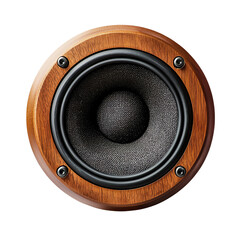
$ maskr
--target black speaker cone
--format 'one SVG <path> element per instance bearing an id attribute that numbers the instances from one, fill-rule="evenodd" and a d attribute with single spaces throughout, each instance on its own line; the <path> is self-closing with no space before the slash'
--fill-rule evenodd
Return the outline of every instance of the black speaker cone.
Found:
<path id="1" fill-rule="evenodd" d="M 167 173 L 176 163 L 183 153 L 188 142 L 192 127 L 192 109 L 188 94 L 180 78 L 170 67 L 159 59 L 149 54 L 131 49 L 113 49 L 97 53 L 83 60 L 77 64 L 65 75 L 56 92 L 53 100 L 51 114 L 51 125 L 53 137 L 58 149 L 66 163 L 78 174 L 92 183 L 109 188 L 123 189 L 139 187 L 152 182 Z"/>

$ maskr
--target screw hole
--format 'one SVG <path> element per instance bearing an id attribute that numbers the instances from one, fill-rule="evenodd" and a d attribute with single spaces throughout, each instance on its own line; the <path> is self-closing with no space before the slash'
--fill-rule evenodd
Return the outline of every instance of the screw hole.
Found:
<path id="1" fill-rule="evenodd" d="M 60 166 L 57 170 L 57 175 L 61 178 L 65 178 L 68 174 L 68 168 L 65 166 Z"/>
<path id="2" fill-rule="evenodd" d="M 64 64 L 65 61 L 62 59 L 61 58 L 59 62 L 61 65 Z"/>
<path id="3" fill-rule="evenodd" d="M 173 63 L 175 67 L 180 69 L 184 67 L 185 66 L 185 62 L 183 58 L 179 56 L 175 58 L 173 62 Z"/>
<path id="4" fill-rule="evenodd" d="M 69 62 L 67 58 L 63 56 L 62 56 L 58 58 L 57 63 L 59 67 L 63 68 L 67 68 L 69 64 Z"/>
<path id="5" fill-rule="evenodd" d="M 176 166 L 175 173 L 178 177 L 183 177 L 186 173 L 186 169 L 182 166 L 178 166 L 177 168 Z"/>
<path id="6" fill-rule="evenodd" d="M 182 64 L 182 60 L 181 59 L 177 59 L 177 61 L 176 61 L 178 65 L 181 65 Z"/>

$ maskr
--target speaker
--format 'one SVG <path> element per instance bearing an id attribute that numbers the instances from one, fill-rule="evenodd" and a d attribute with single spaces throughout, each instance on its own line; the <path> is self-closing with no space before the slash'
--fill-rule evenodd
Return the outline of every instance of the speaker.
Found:
<path id="1" fill-rule="evenodd" d="M 211 92 L 206 79 L 198 65 L 184 49 L 168 38 L 156 32 L 143 28 L 131 26 L 109 26 L 88 31 L 72 39 L 57 50 L 46 62 L 36 77 L 29 96 L 27 111 L 27 125 L 30 142 L 34 153 L 41 167 L 51 180 L 61 189 L 76 199 L 96 207 L 114 210 L 131 210 L 150 206 L 160 202 L 171 196 L 187 184 L 200 168 L 208 152 L 212 139 L 214 127 L 214 107 Z"/>

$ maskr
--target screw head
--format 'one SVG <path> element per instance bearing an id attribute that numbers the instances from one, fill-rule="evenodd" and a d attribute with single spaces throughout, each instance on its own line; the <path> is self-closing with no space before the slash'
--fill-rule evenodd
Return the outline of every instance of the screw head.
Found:
<path id="1" fill-rule="evenodd" d="M 174 58 L 173 63 L 175 67 L 181 69 L 185 66 L 185 62 L 183 58 L 179 56 L 178 56 Z"/>
<path id="2" fill-rule="evenodd" d="M 183 177 L 186 173 L 186 169 L 182 166 L 178 166 L 177 168 L 176 166 L 175 173 L 178 177 Z"/>
<path id="3" fill-rule="evenodd" d="M 68 168 L 65 166 L 61 166 L 59 167 L 58 167 L 57 171 L 57 175 L 61 178 L 65 178 L 68 174 Z"/>
<path id="4" fill-rule="evenodd" d="M 69 62 L 67 58 L 63 56 L 62 56 L 58 58 L 57 63 L 59 67 L 63 68 L 67 68 L 69 64 Z"/>

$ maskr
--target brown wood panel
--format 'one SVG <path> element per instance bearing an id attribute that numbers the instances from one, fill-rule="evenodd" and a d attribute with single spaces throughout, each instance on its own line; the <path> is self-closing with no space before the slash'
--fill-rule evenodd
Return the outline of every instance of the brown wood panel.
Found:
<path id="1" fill-rule="evenodd" d="M 158 33 L 144 28 L 129 26 L 108 26 L 89 31 L 77 36 L 63 45 L 48 59 L 39 72 L 35 80 L 30 93 L 27 110 L 27 125 L 30 142 L 35 155 L 40 165 L 52 181 L 61 189 L 73 197 L 79 200 L 94 206 L 106 209 L 119 210 L 124 210 L 140 208 L 155 204 L 171 196 L 187 184 L 196 173 L 202 164 L 209 149 L 213 133 L 214 123 L 214 110 L 212 96 L 206 78 L 197 64 L 187 52 L 173 41 Z M 57 150 L 52 137 L 50 127 L 50 115 L 51 102 L 56 89 L 59 83 L 68 70 L 74 65 L 82 59 L 94 53 L 111 48 L 131 48 L 136 49 L 150 53 L 161 59 L 174 69 L 181 78 L 187 89 L 192 103 L 193 111 L 193 127 L 189 143 L 183 155 L 177 164 L 185 167 L 188 173 L 182 179 L 176 176 L 173 169 L 160 179 L 146 186 L 140 188 L 127 190 L 116 190 L 104 188 L 95 185 L 83 179 L 70 169 L 68 177 L 64 179 L 60 179 L 56 174 L 56 169 L 61 165 L 65 165 L 64 161 L 61 157 Z M 64 55 L 69 59 L 69 67 L 65 69 L 59 68 L 56 62 L 58 57 Z M 177 56 L 182 56 L 185 60 L 186 64 L 183 69 L 176 69 L 173 65 L 173 59 Z"/>

